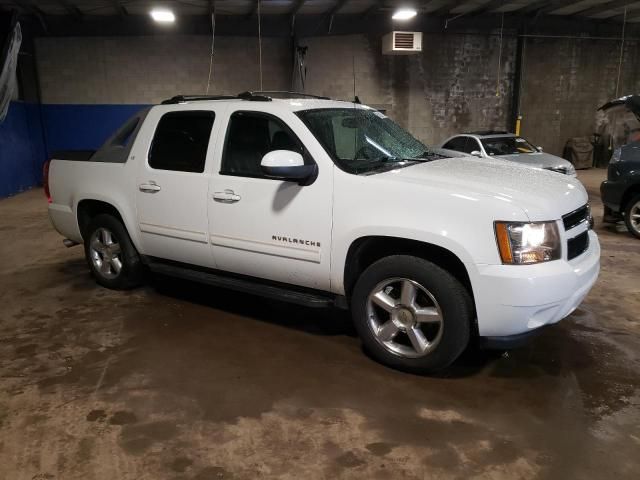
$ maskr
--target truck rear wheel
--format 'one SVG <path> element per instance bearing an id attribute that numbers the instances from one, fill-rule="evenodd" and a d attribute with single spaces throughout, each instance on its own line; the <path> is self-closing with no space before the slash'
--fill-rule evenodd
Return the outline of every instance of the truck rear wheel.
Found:
<path id="1" fill-rule="evenodd" d="M 89 266 L 96 280 L 100 285 L 112 289 L 127 289 L 137 286 L 141 283 L 143 268 L 140 258 L 123 224 L 111 215 L 101 213 L 91 220 L 85 233 L 85 255 Z"/>
<path id="2" fill-rule="evenodd" d="M 624 215 L 625 222 L 628 229 L 635 237 L 640 238 L 640 195 L 635 195 L 628 204 L 626 209 Z"/>
<path id="3" fill-rule="evenodd" d="M 352 312 L 355 325 L 365 348 L 375 359 L 390 367 L 414 373 L 434 373 L 447 367 L 457 359 L 469 343 L 473 313 L 472 300 L 467 290 L 453 275 L 429 261 L 413 256 L 397 255 L 384 258 L 374 263 L 365 270 L 356 283 L 351 300 Z"/>

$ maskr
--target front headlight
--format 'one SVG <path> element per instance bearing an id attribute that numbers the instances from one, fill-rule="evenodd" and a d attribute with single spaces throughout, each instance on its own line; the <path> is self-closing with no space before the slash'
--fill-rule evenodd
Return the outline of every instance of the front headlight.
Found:
<path id="1" fill-rule="evenodd" d="M 532 264 L 560 259 L 561 255 L 561 245 L 559 233 L 556 222 L 534 222 L 530 223 L 518 222 L 495 222 L 495 231 L 498 248 L 503 264 Z"/>

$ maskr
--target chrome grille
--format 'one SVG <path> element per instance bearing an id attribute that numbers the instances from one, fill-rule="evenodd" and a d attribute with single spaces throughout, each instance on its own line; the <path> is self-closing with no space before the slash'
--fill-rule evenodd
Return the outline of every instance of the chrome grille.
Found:
<path id="1" fill-rule="evenodd" d="M 567 256 L 568 260 L 572 260 L 572 259 L 577 257 L 583 253 L 588 249 L 589 245 L 589 235 L 588 231 L 584 231 L 584 232 L 577 236 L 573 238 L 568 240 L 567 245 Z"/>
<path id="2" fill-rule="evenodd" d="M 567 231 L 585 222 L 590 222 L 590 208 L 587 204 L 574 211 L 567 214 L 562 217 L 562 220 L 564 225 L 565 231 Z"/>
<path id="3" fill-rule="evenodd" d="M 568 172 L 566 167 L 550 167 L 546 168 L 546 169 L 554 172 L 563 174 L 567 174 Z"/>

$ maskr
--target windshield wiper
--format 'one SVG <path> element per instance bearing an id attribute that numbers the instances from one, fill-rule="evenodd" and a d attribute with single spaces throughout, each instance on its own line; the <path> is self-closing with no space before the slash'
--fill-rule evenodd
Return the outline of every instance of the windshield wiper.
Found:
<path id="1" fill-rule="evenodd" d="M 411 160 L 420 161 L 424 162 L 437 160 L 439 159 L 448 158 L 447 156 L 431 151 L 425 151 L 417 157 L 411 158 Z"/>

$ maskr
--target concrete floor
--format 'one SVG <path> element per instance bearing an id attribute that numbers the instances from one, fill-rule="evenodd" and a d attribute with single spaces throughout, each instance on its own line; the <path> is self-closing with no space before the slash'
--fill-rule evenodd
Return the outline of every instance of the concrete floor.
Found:
<path id="1" fill-rule="evenodd" d="M 502 355 L 469 353 L 440 378 L 421 378 L 386 369 L 363 355 L 346 313 L 334 311 L 315 311 L 159 277 L 146 287 L 126 293 L 101 289 L 90 279 L 80 248 L 65 249 L 48 222 L 43 191 L 34 190 L 0 202 L 0 478 L 13 480 L 78 479 L 202 480 L 271 478 L 461 479 L 544 478 L 640 478 L 640 276 L 640 241 L 596 223 L 603 247 L 601 280 L 578 311 L 525 348 Z M 604 170 L 579 173 L 591 193 L 596 218 L 602 218 L 598 189 Z"/>

